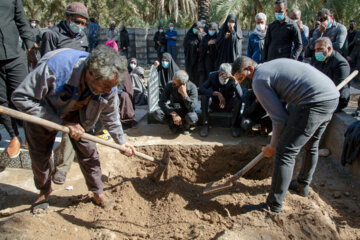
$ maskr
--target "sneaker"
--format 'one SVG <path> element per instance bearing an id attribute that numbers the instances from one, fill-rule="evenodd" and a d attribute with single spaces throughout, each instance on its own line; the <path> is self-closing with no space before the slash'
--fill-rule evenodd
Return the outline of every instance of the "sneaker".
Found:
<path id="1" fill-rule="evenodd" d="M 183 132 L 184 135 L 189 135 L 190 134 L 190 130 L 189 129 L 185 129 Z"/>
<path id="2" fill-rule="evenodd" d="M 207 124 L 203 126 L 200 132 L 200 136 L 203 137 L 207 137 L 209 133 L 209 127 Z"/>
<path id="3" fill-rule="evenodd" d="M 234 138 L 236 138 L 240 136 L 241 134 L 241 129 L 239 128 L 232 127 L 231 129 L 231 133 Z"/>
<path id="4" fill-rule="evenodd" d="M 296 194 L 301 196 L 304 197 L 308 196 L 309 192 L 309 185 L 304 183 L 300 183 L 296 180 L 298 179 L 293 179 L 290 184 L 289 189 L 295 192 Z"/>
<path id="5" fill-rule="evenodd" d="M 10 159 L 17 158 L 19 156 L 20 152 L 21 141 L 20 137 L 13 137 L 9 144 L 7 149 L 6 151 Z"/>
<path id="6" fill-rule="evenodd" d="M 53 177 L 53 181 L 56 185 L 57 184 L 61 185 L 65 183 L 66 179 L 67 172 L 61 171 L 56 171 L 56 172 Z"/>

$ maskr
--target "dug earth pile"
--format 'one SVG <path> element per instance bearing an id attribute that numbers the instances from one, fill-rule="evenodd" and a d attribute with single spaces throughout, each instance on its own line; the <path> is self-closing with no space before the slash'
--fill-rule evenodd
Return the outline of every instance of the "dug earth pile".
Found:
<path id="1" fill-rule="evenodd" d="M 179 239 L 328 239 L 360 239 L 360 184 L 357 180 L 333 167 L 329 158 L 320 158 L 312 186 L 310 195 L 304 198 L 289 192 L 286 196 L 283 212 L 279 215 L 270 215 L 266 212 L 254 211 L 253 207 L 265 201 L 270 188 L 273 159 L 264 159 L 235 184 L 231 190 L 209 195 L 202 194 L 208 183 L 230 176 L 241 169 L 260 152 L 261 146 L 254 144 L 243 144 L 234 146 L 198 145 L 182 146 L 178 145 L 168 146 L 161 145 L 155 146 L 138 147 L 139 151 L 160 158 L 165 147 L 169 150 L 172 159 L 160 183 L 155 183 L 148 178 L 157 165 L 134 157 L 128 158 L 109 148 L 99 147 L 101 159 L 115 159 L 119 162 L 110 166 L 111 170 L 104 178 L 106 194 L 115 202 L 109 209 L 103 209 L 91 203 L 91 195 L 85 194 L 76 195 L 55 191 L 50 200 L 51 209 L 48 213 L 34 217 L 27 208 L 17 212 L 10 208 L 8 216 L 3 216 L 0 225 L 0 239 Z M 2 209 L 12 207 L 19 199 L 0 192 Z M 35 195 L 29 195 L 22 203 L 30 204 Z"/>

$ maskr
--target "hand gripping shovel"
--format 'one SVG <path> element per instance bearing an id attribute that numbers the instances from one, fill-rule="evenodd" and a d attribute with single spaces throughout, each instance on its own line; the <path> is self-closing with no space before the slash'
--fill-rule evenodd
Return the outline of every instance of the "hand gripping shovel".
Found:
<path id="1" fill-rule="evenodd" d="M 8 108 L 0 106 L 0 113 L 14 118 L 35 124 L 65 133 L 69 133 L 69 128 L 41 118 L 21 112 Z M 156 182 L 160 181 L 161 176 L 168 166 L 170 159 L 169 152 L 165 149 L 161 160 L 155 158 L 139 152 L 135 151 L 135 155 L 143 159 L 157 163 L 159 165 L 157 169 L 156 168 L 149 178 Z M 119 144 L 105 140 L 89 134 L 85 133 L 81 136 L 84 139 L 104 145 L 118 150 L 125 151 L 125 147 L 124 147 Z"/>
<path id="2" fill-rule="evenodd" d="M 210 194 L 226 190 L 232 188 L 232 187 L 236 180 L 240 178 L 241 177 L 252 168 L 264 157 L 264 153 L 262 152 L 261 152 L 251 161 L 242 169 L 232 176 L 227 180 L 223 184 L 214 182 L 209 185 L 203 192 L 204 195 Z M 345 79 L 337 86 L 337 89 L 340 90 L 347 84 L 356 76 L 358 75 L 359 71 L 355 70 Z"/>

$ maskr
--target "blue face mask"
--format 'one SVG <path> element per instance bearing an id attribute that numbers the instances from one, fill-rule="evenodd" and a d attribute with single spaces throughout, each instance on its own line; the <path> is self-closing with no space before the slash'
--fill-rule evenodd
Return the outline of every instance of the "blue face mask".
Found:
<path id="1" fill-rule="evenodd" d="M 69 23 L 69 27 L 70 31 L 74 34 L 78 34 L 82 32 L 83 30 L 84 32 L 85 27 L 81 27 L 77 25 L 71 21 Z"/>
<path id="2" fill-rule="evenodd" d="M 166 69 L 169 67 L 169 62 L 167 61 L 162 61 L 161 63 L 163 68 Z"/>
<path id="3" fill-rule="evenodd" d="M 332 27 L 332 22 L 329 18 L 327 28 L 328 29 Z"/>
<path id="4" fill-rule="evenodd" d="M 171 32 L 174 28 L 175 27 L 170 27 Z"/>
<path id="5" fill-rule="evenodd" d="M 276 20 L 281 21 L 285 19 L 285 14 L 283 13 L 275 13 L 275 16 Z"/>
<path id="6" fill-rule="evenodd" d="M 216 32 L 215 30 L 209 30 L 208 32 L 210 36 L 214 36 Z"/>
<path id="7" fill-rule="evenodd" d="M 324 56 L 323 52 L 315 52 L 315 56 L 316 60 L 321 62 L 325 61 L 326 57 Z"/>
<path id="8" fill-rule="evenodd" d="M 193 27 L 193 32 L 194 34 L 198 34 L 199 30 L 194 28 Z"/>

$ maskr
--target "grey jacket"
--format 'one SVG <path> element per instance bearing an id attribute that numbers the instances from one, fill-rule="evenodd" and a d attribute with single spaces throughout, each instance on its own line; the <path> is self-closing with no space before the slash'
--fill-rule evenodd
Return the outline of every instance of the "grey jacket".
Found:
<path id="1" fill-rule="evenodd" d="M 327 29 L 326 30 L 323 34 L 321 34 L 319 28 L 315 29 L 314 33 L 313 34 L 312 39 L 310 43 L 310 49 L 314 51 L 315 45 L 315 41 L 321 37 L 328 37 L 332 40 L 333 48 L 337 51 L 343 54 L 343 50 L 344 44 L 346 40 L 347 35 L 347 31 L 346 27 L 342 24 L 338 23 L 334 20 L 332 25 L 331 28 Z"/>
<path id="2" fill-rule="evenodd" d="M 18 110 L 52 121 L 59 124 L 63 124 L 63 118 L 69 113 L 80 98 L 80 84 L 84 69 L 85 61 L 89 54 L 85 52 L 71 49 L 60 49 L 46 54 L 40 61 L 38 65 L 24 80 L 12 95 L 12 100 Z M 120 120 L 119 109 L 119 100 L 116 87 L 113 87 L 111 94 L 97 95 L 93 95 L 89 103 L 80 110 L 80 123 L 87 132 L 96 123 L 99 118 L 116 143 L 123 144 L 126 142 Z"/>

